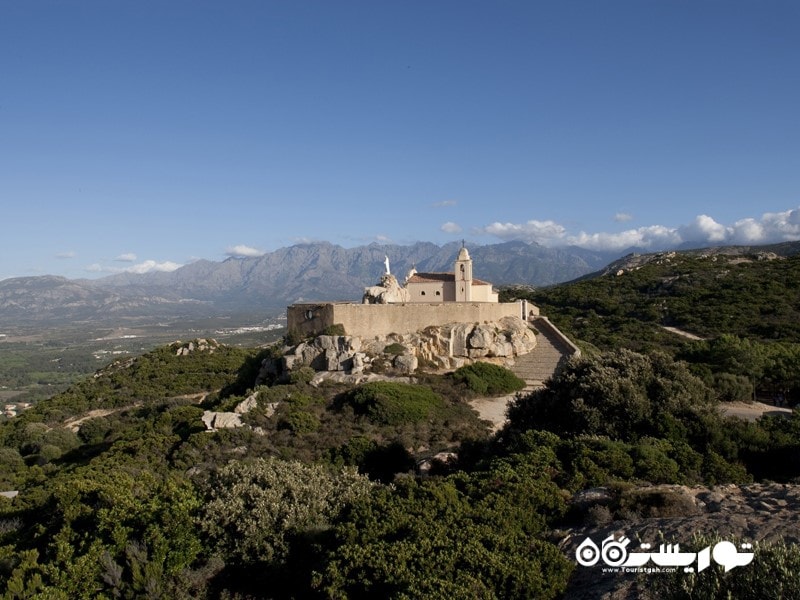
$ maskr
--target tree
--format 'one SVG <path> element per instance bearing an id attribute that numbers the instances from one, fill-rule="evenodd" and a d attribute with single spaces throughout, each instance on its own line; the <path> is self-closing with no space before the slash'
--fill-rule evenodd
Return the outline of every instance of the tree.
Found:
<path id="1" fill-rule="evenodd" d="M 690 373 L 685 364 L 674 361 L 665 354 L 641 355 L 626 349 L 572 361 L 551 379 L 544 388 L 516 401 L 509 407 L 507 428 L 514 432 L 529 429 L 546 429 L 562 436 L 595 435 L 630 441 L 646 436 L 664 437 L 685 440 L 702 434 L 703 423 L 716 417 L 713 393 L 701 380 Z"/>

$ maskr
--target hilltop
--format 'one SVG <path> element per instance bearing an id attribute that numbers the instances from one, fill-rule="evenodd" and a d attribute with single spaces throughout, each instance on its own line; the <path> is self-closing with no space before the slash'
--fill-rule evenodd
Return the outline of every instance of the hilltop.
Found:
<path id="1" fill-rule="evenodd" d="M 675 334 L 665 332 L 663 327 L 673 327 L 704 339 L 729 334 L 764 341 L 800 342 L 800 243 L 793 242 L 779 245 L 759 247 L 729 247 L 630 255 L 613 262 L 601 270 L 568 283 L 535 290 L 508 289 L 505 297 L 527 297 L 539 306 L 563 329 L 578 338 L 602 348 L 625 346 L 635 349 L 673 346 L 682 342 Z"/>

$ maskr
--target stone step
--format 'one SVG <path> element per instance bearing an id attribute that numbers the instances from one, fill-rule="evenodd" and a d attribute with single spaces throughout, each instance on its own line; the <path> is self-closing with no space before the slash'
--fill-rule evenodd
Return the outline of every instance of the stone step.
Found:
<path id="1" fill-rule="evenodd" d="M 545 381 L 551 377 L 562 363 L 568 359 L 571 353 L 557 337 L 547 330 L 537 331 L 537 346 L 532 352 L 517 357 L 512 370 L 517 376 L 526 381 L 525 391 L 533 390 L 543 386 Z"/>

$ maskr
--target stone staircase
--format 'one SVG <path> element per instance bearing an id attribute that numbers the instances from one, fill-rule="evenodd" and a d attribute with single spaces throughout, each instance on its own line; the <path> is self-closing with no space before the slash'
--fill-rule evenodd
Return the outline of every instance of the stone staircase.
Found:
<path id="1" fill-rule="evenodd" d="M 510 368 L 517 376 L 525 380 L 527 385 L 524 391 L 530 391 L 543 386 L 545 380 L 549 379 L 561 365 L 569 359 L 577 350 L 556 333 L 555 329 L 549 322 L 545 323 L 538 319 L 533 322 L 533 328 L 537 333 L 537 346 L 532 352 L 517 357 L 514 366 Z"/>

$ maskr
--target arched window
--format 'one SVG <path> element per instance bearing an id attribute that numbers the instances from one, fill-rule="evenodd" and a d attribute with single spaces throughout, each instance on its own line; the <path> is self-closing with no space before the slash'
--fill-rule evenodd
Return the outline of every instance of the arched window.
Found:
<path id="1" fill-rule="evenodd" d="M 426 295 L 426 293 L 423 289 L 423 291 L 421 291 L 421 295 L 424 296 Z"/>
<path id="2" fill-rule="evenodd" d="M 436 293 L 435 291 L 436 296 L 441 296 L 441 292 L 437 290 Z"/>

